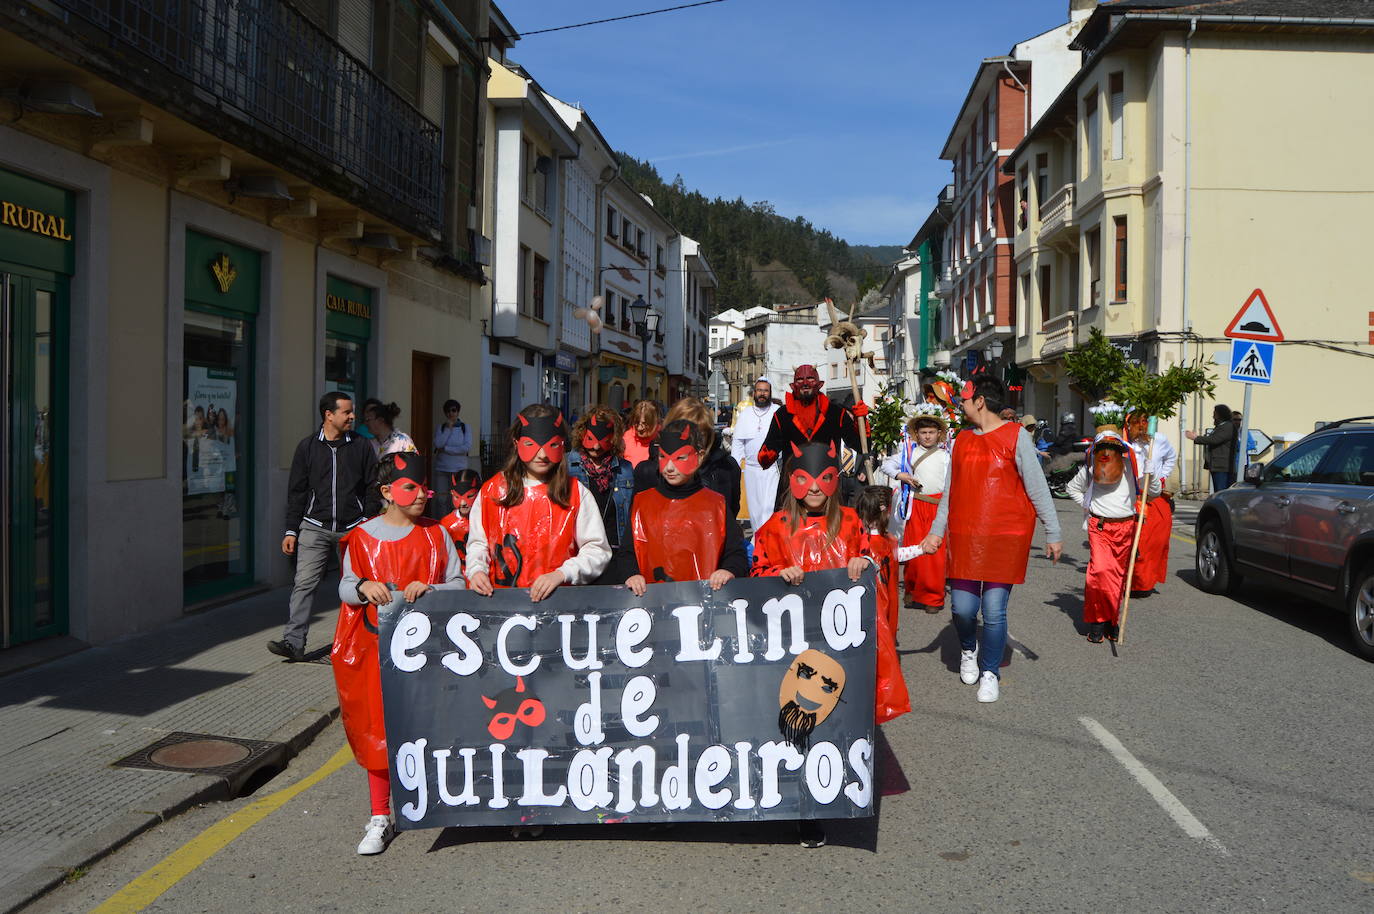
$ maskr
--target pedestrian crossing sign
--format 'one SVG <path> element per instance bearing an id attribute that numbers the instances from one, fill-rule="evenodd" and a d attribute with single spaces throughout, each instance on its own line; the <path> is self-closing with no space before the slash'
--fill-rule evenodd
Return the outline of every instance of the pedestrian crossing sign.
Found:
<path id="1" fill-rule="evenodd" d="M 1243 339 L 1236 339 L 1232 341 L 1230 367 L 1230 380 L 1253 384 L 1267 385 L 1272 384 L 1275 347 L 1274 343 Z"/>

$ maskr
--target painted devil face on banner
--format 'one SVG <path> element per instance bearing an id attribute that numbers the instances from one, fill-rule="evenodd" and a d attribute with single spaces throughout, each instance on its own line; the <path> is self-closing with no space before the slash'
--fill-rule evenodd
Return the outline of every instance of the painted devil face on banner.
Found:
<path id="1" fill-rule="evenodd" d="M 517 438 L 516 442 L 519 459 L 526 463 L 533 461 L 542 448 L 551 462 L 558 463 L 563 460 L 567 445 L 567 431 L 561 412 L 550 416 L 542 416 L 531 419 L 522 415 L 518 416 Z"/>
<path id="2" fill-rule="evenodd" d="M 542 702 L 532 691 L 528 691 L 522 677 L 517 677 L 516 687 L 504 690 L 494 698 L 482 696 L 483 703 L 494 712 L 488 726 L 488 731 L 495 739 L 503 741 L 512 737 L 517 723 L 523 723 L 531 727 L 536 727 L 543 723 L 546 717 L 546 709 Z"/>
<path id="3" fill-rule="evenodd" d="M 412 453 L 394 455 L 394 465 L 397 471 L 397 475 L 388 486 L 390 500 L 401 507 L 408 507 L 415 503 L 422 495 L 427 499 L 433 496 L 433 492 L 426 487 L 427 480 L 425 462 L 421 456 Z"/>
<path id="4" fill-rule="evenodd" d="M 790 491 L 795 499 L 801 501 L 814 485 L 828 498 L 834 496 L 839 486 L 840 473 L 835 442 L 828 443 L 814 442 L 800 448 L 793 444 L 794 459 L 792 463 L 789 478 Z"/>
<path id="5" fill-rule="evenodd" d="M 670 466 L 683 476 L 689 477 L 696 473 L 700 465 L 700 455 L 691 440 L 691 429 L 685 422 L 678 430 L 677 423 L 672 423 L 670 431 L 666 429 L 656 438 L 659 449 L 659 466 L 660 474 L 667 476 Z"/>
<path id="6" fill-rule="evenodd" d="M 479 474 L 472 470 L 464 470 L 452 476 L 451 492 L 454 508 L 461 511 L 465 515 L 469 512 L 480 490 L 481 478 Z"/>
<path id="7" fill-rule="evenodd" d="M 796 368 L 793 381 L 791 387 L 794 394 L 804 402 L 809 402 L 821 388 L 821 381 L 815 367 L 811 365 L 802 365 Z"/>
<path id="8" fill-rule="evenodd" d="M 586 450 L 598 449 L 606 452 L 612 448 L 614 433 L 614 426 L 612 422 L 602 417 L 592 419 L 588 424 L 581 445 Z"/>

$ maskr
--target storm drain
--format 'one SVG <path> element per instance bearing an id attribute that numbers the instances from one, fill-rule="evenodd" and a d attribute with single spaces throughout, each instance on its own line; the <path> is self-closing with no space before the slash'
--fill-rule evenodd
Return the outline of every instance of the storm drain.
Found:
<path id="1" fill-rule="evenodd" d="M 259 772 L 267 768 L 281 769 L 287 760 L 287 746 L 283 743 L 177 731 L 165 736 L 150 745 L 114 762 L 113 766 L 204 775 L 223 779 L 231 795 L 237 795 L 241 787 Z"/>

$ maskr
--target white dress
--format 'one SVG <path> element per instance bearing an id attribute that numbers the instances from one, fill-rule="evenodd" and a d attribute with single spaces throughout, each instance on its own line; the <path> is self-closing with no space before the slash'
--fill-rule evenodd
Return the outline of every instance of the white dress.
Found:
<path id="1" fill-rule="evenodd" d="M 774 403 L 761 410 L 751 402 L 737 409 L 735 423 L 731 440 L 731 455 L 743 468 L 743 479 L 752 533 L 756 533 L 773 513 L 780 477 L 779 461 L 766 470 L 759 466 L 758 452 L 763 443 L 778 407 Z"/>

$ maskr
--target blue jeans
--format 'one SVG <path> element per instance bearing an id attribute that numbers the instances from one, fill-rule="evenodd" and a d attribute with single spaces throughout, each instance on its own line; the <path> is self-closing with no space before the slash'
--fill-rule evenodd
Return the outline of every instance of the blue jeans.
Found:
<path id="1" fill-rule="evenodd" d="M 1233 483 L 1233 478 L 1234 474 L 1230 472 L 1218 472 L 1212 471 L 1211 476 L 1214 492 L 1218 492 L 1229 488 Z"/>
<path id="2" fill-rule="evenodd" d="M 1001 583 L 950 579 L 953 619 L 962 650 L 969 651 L 977 647 L 980 672 L 991 672 L 1000 678 L 999 670 L 1007 639 L 1006 609 L 1012 585 Z M 981 608 L 983 621 L 981 644 L 977 640 L 977 618 Z"/>

